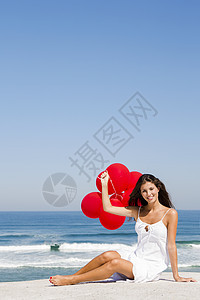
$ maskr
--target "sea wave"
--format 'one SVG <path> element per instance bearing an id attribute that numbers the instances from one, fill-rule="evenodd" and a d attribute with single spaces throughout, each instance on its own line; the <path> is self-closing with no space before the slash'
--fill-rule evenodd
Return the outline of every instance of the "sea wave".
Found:
<path id="1" fill-rule="evenodd" d="M 115 232 L 109 233 L 111 232 L 106 233 L 107 232 L 103 233 L 98 233 L 98 236 L 97 233 L 89 233 L 89 236 L 94 237 L 92 236 L 98 237 L 107 236 L 105 237 L 109 236 L 111 239 L 114 235 L 114 237 L 118 237 L 118 236 L 120 237 L 129 236 L 131 237 L 136 236 L 138 235 L 134 232 L 127 232 L 123 233 L 119 232 Z M 87 231 L 86 233 L 72 233 L 61 235 L 61 237 L 65 237 L 66 238 L 79 236 L 84 237 L 84 236 L 88 236 L 88 235 Z"/>
<path id="2" fill-rule="evenodd" d="M 17 234 L 9 234 L 3 233 L 5 234 L 0 234 L 0 241 L 2 237 L 5 238 L 30 238 L 34 237 L 34 235 L 20 234 L 15 233 Z"/>
<path id="3" fill-rule="evenodd" d="M 82 242 L 76 243 L 63 243 L 59 244 L 59 250 L 63 252 L 69 252 L 67 253 L 78 252 L 86 252 L 114 250 L 118 250 L 123 249 L 128 251 L 132 251 L 136 246 L 136 242 L 131 245 L 127 245 L 122 243 L 98 243 Z M 14 245 L 0 246 L 0 252 L 28 252 L 33 251 L 31 252 L 40 251 L 50 251 L 53 244 L 39 244 L 35 245 Z M 189 248 L 200 249 L 200 241 L 178 241 L 177 243 L 177 247 L 180 248 L 185 248 L 185 249 Z"/>
<path id="4" fill-rule="evenodd" d="M 117 250 L 117 249 L 132 250 L 134 245 L 135 246 L 137 245 L 135 244 L 134 244 L 130 246 L 124 244 L 94 243 L 62 243 L 64 244 L 60 244 L 59 249 L 60 251 L 72 253 L 73 252 L 85 252 L 98 251 Z M 19 252 L 40 251 L 50 251 L 52 245 L 46 244 L 42 244 L 38 245 L 29 245 L 9 246 L 0 246 L 0 252 Z"/>
<path id="5" fill-rule="evenodd" d="M 194 263 L 190 264 L 184 264 L 182 263 L 178 264 L 179 269 L 180 267 L 187 268 L 200 267 L 200 262 L 198 263 L 192 264 Z"/>
<path id="6" fill-rule="evenodd" d="M 50 250 L 50 245 L 46 245 L 44 244 L 42 245 L 28 245 L 12 246 L 0 246 L 0 252 L 16 252 L 14 251 L 18 252 L 35 251 L 39 251 Z"/>
<path id="7" fill-rule="evenodd" d="M 131 246 L 120 243 L 88 243 L 62 243 L 59 247 L 59 251 L 51 251 L 51 245 L 50 244 L 9 246 L 0 246 L 0 269 L 25 268 L 45 268 L 43 269 L 52 268 L 61 268 L 65 269 L 72 268 L 80 268 L 96 256 L 105 251 L 112 250 L 118 251 L 122 255 L 134 251 L 136 247 L 136 243 L 132 244 Z M 189 269 L 200 268 L 199 249 L 200 244 L 186 244 L 184 242 L 178 250 L 179 260 L 179 267 Z"/>
<path id="8" fill-rule="evenodd" d="M 195 244 L 200 245 L 200 240 L 191 240 L 187 241 L 176 241 L 177 244 Z"/>
<path id="9" fill-rule="evenodd" d="M 75 268 L 79 268 L 86 264 L 91 260 L 89 259 L 74 257 L 70 257 L 72 258 L 65 258 L 67 259 L 62 258 L 62 259 L 57 258 L 51 259 L 47 259 L 44 262 L 45 258 L 42 259 L 42 261 L 17 261 L 13 262 L 1 261 L 0 264 L 0 268 L 4 269 L 7 268 L 54 268 L 71 268 L 71 267 Z"/>
<path id="10" fill-rule="evenodd" d="M 113 244 L 109 243 L 64 243 L 60 246 L 60 250 L 62 250 L 66 252 L 75 252 L 79 251 L 83 252 L 98 251 L 105 251 L 113 249 L 113 250 L 122 249 L 122 248 L 125 250 L 132 250 L 134 245 L 135 246 L 137 245 L 135 244 L 134 244 L 130 246 L 124 244 L 114 243 Z"/>
<path id="11" fill-rule="evenodd" d="M 187 244 L 190 246 L 194 248 L 200 249 L 200 244 Z"/>
<path id="12" fill-rule="evenodd" d="M 200 249 L 200 241 L 198 240 L 192 240 L 190 241 L 176 241 L 177 247 L 180 248 L 186 248 L 191 247 Z"/>

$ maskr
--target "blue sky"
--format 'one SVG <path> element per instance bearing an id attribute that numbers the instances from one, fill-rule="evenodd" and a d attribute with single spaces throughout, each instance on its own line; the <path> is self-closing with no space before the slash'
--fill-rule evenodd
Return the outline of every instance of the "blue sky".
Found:
<path id="1" fill-rule="evenodd" d="M 177 209 L 200 209 L 200 201 L 198 193 L 198 178 L 200 163 L 199 157 L 200 149 L 199 131 L 200 125 L 199 111 L 200 45 L 199 33 L 200 21 L 200 1 L 146 1 L 93 1 L 86 0 L 64 1 L 10 1 L 0 2 L 1 73 L 0 99 L 1 103 L 0 115 L 1 163 L 1 180 L 0 197 L 2 210 L 79 210 L 82 198 L 88 193 L 96 190 L 95 175 L 88 181 L 84 174 L 80 175 L 77 167 L 71 165 L 69 157 L 77 158 L 76 152 L 87 140 L 89 145 L 110 162 L 106 165 L 117 162 L 125 164 L 131 171 L 136 170 L 142 173 L 152 173 L 161 179 L 165 184 Z M 56 173 L 66 173 L 74 179 L 77 185 L 77 194 L 74 200 L 65 207 L 57 208 L 47 203 L 42 194 L 43 184 L 48 177 Z M 127 142 L 114 156 L 94 138 L 95 133 L 113 116 L 134 138 Z M 141 129 L 139 133 L 118 111 L 137 91 L 159 112 L 155 117 L 148 115 L 147 119 L 141 119 Z"/>

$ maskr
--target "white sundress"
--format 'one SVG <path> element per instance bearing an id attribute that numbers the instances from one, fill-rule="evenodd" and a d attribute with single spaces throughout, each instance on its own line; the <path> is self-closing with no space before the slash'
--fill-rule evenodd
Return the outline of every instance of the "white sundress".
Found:
<path id="1" fill-rule="evenodd" d="M 135 229 L 138 235 L 138 241 L 137 245 L 136 250 L 128 254 L 121 253 L 121 258 L 125 259 L 133 263 L 133 270 L 134 280 L 129 280 L 125 275 L 118 273 L 114 273 L 111 278 L 115 281 L 120 280 L 125 280 L 133 282 L 145 282 L 150 281 L 159 280 L 161 273 L 168 267 L 169 261 L 169 257 L 167 247 L 167 229 L 163 222 L 165 216 L 171 208 L 165 213 L 161 220 L 153 224 L 149 224 L 142 221 L 139 217 L 140 211 L 139 207 L 138 214 L 138 218 L 135 225 Z"/>

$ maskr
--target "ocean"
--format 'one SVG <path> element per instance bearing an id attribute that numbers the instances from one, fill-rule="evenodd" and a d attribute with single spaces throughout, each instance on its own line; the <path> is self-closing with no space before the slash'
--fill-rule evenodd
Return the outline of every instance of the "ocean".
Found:
<path id="1" fill-rule="evenodd" d="M 134 228 L 135 224 L 134 220 L 128 221 L 128 217 L 123 226 L 116 230 L 106 230 L 100 223 L 98 219 L 91 219 L 86 217 L 82 212 L 77 211 L 73 212 L 0 212 L 0 282 L 24 281 L 28 280 L 45 279 L 57 274 L 63 275 L 72 274 L 94 257 L 107 250 L 131 251 L 135 248 L 137 241 L 137 236 Z M 178 210 L 179 217 L 176 242 L 177 241 L 178 260 L 179 272 L 183 271 L 200 272 L 200 211 L 190 210 Z M 165 271 L 171 271 L 170 267 Z"/>

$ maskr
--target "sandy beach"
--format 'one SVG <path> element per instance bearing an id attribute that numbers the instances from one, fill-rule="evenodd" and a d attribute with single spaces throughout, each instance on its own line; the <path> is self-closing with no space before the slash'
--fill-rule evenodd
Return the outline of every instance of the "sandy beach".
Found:
<path id="1" fill-rule="evenodd" d="M 179 273 L 182 276 L 195 278 L 199 282 L 181 283 L 173 281 L 172 273 L 164 272 L 162 275 L 160 280 L 155 282 L 141 283 L 131 283 L 122 281 L 114 282 L 107 282 L 83 283 L 76 285 L 55 287 L 50 284 L 48 280 L 41 280 L 18 282 L 4 282 L 0 283 L 0 298 L 5 300 L 42 299 L 48 300 L 73 299 L 97 300 L 102 298 L 111 300 L 132 299 L 142 300 L 147 299 L 199 299 L 200 291 L 200 273 Z"/>

